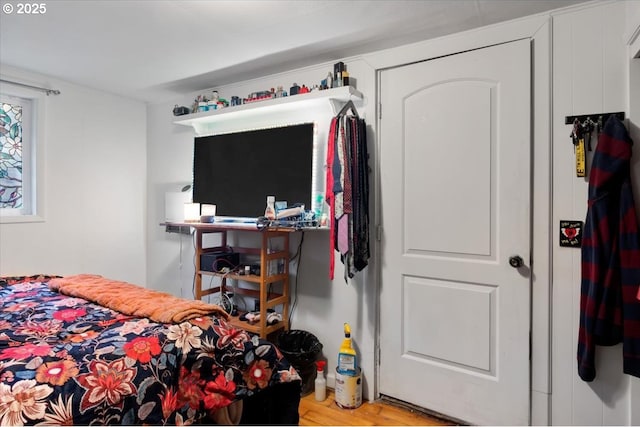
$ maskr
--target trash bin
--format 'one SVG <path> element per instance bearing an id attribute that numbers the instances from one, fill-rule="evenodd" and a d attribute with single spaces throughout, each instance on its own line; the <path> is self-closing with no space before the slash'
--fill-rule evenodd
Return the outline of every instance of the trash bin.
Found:
<path id="1" fill-rule="evenodd" d="M 302 388 L 301 395 L 303 396 L 313 392 L 316 370 L 315 362 L 322 352 L 322 345 L 316 336 L 304 330 L 292 330 L 282 332 L 277 339 L 277 345 L 285 357 L 298 372 L 302 379 Z"/>

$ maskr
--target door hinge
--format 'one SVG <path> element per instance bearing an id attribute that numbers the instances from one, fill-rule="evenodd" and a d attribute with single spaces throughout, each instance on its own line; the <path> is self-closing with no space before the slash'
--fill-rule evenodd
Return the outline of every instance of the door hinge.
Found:
<path id="1" fill-rule="evenodd" d="M 376 228 L 376 240 L 379 242 L 381 242 L 382 236 L 382 226 L 380 225 L 379 224 Z"/>
<path id="2" fill-rule="evenodd" d="M 382 105 L 380 102 L 378 105 L 379 117 L 379 119 L 382 119 Z"/>

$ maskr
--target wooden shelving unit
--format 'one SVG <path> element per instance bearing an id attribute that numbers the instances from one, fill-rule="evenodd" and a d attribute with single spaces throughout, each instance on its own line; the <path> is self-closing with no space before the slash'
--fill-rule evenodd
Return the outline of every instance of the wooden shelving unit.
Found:
<path id="1" fill-rule="evenodd" d="M 238 316 L 230 316 L 230 323 L 237 327 L 259 335 L 264 339 L 268 335 L 281 329 L 290 330 L 288 321 L 290 296 L 289 291 L 289 236 L 295 229 L 286 228 L 268 229 L 259 230 L 254 226 L 228 224 L 182 223 L 173 223 L 169 225 L 182 227 L 189 226 L 195 230 L 195 299 L 201 299 L 208 295 L 219 293 L 225 293 L 231 289 L 227 281 L 232 280 L 248 284 L 252 287 L 233 286 L 232 290 L 234 294 L 248 296 L 260 301 L 260 320 L 255 323 L 240 320 Z M 234 272 L 221 273 L 202 270 L 200 260 L 202 254 L 217 251 L 227 246 L 229 232 L 240 233 L 260 233 L 261 240 L 259 247 L 241 247 L 233 246 L 233 251 L 240 254 L 241 259 L 246 257 L 259 258 L 260 270 L 260 275 L 251 274 L 247 275 Z M 267 325 L 267 310 L 281 305 L 282 320 L 272 325 Z M 218 234 L 220 239 L 220 245 L 212 247 L 203 247 L 203 237 L 207 234 Z M 218 284 L 209 288 L 203 289 L 203 276 L 211 276 L 219 278 Z M 279 285 L 280 291 L 269 293 L 269 288 L 273 285 Z M 276 246 L 282 249 L 270 253 L 270 248 Z M 279 266 L 279 270 L 273 266 Z"/>

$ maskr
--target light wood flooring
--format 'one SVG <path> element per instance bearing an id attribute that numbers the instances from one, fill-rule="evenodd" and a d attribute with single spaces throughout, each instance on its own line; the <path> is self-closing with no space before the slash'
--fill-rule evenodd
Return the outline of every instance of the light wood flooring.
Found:
<path id="1" fill-rule="evenodd" d="M 442 426 L 457 425 L 446 421 L 432 417 L 418 411 L 383 401 L 368 402 L 364 401 L 362 405 L 355 409 L 342 409 L 335 403 L 333 390 L 327 389 L 327 400 L 321 402 L 317 402 L 313 393 L 302 397 L 299 409 L 300 418 L 299 425 L 304 426 L 386 426 L 390 425 L 397 426 Z"/>

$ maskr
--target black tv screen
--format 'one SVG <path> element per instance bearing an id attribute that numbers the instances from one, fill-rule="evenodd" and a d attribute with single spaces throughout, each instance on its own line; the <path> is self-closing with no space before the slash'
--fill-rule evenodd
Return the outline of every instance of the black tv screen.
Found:
<path id="1" fill-rule="evenodd" d="M 254 218 L 264 215 L 267 196 L 274 195 L 277 201 L 286 201 L 289 207 L 296 203 L 304 203 L 306 209 L 311 209 L 312 192 L 314 126 L 311 122 L 304 124 L 200 137 L 196 137 L 194 143 L 193 186 L 193 201 L 202 204 L 216 204 L 216 216 L 243 217 Z"/>

